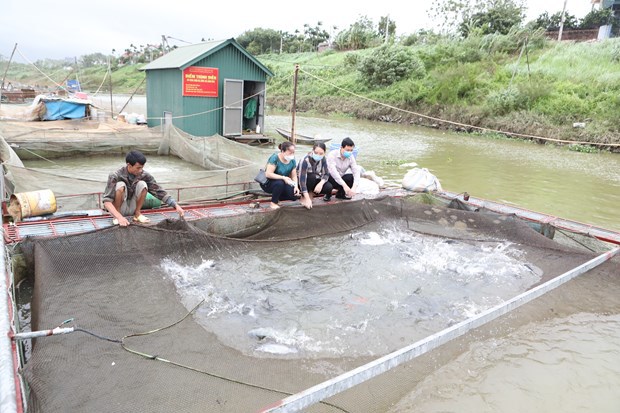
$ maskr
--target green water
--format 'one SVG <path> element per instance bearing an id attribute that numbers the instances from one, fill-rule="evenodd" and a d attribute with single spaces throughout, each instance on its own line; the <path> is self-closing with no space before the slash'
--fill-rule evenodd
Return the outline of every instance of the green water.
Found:
<path id="1" fill-rule="evenodd" d="M 359 148 L 358 162 L 367 170 L 373 170 L 384 179 L 399 183 L 409 168 L 400 166 L 405 163 L 416 162 L 420 167 L 427 168 L 438 177 L 444 189 L 458 193 L 466 191 L 473 196 L 506 203 L 540 212 L 620 231 L 620 154 L 602 153 L 583 153 L 570 151 L 564 147 L 546 146 L 518 140 L 496 139 L 411 126 L 354 120 L 323 119 L 298 116 L 296 120 L 296 130 L 304 135 L 330 137 L 337 144 L 345 137 L 350 136 Z M 277 127 L 290 129 L 290 116 L 286 115 L 266 117 L 267 133 Z M 297 151 L 298 156 L 310 148 L 300 146 Z"/>

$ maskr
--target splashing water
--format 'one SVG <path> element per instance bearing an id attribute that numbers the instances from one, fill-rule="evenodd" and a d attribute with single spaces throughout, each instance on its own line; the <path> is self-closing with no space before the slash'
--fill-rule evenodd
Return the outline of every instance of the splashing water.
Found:
<path id="1" fill-rule="evenodd" d="M 541 279 L 541 273 L 531 264 L 520 261 L 522 253 L 509 242 L 496 241 L 471 244 L 452 240 L 421 236 L 395 228 L 372 228 L 374 224 L 368 230 L 318 239 L 308 239 L 287 245 L 285 253 L 280 243 L 261 243 L 247 252 L 240 261 L 211 256 L 197 264 L 185 265 L 169 259 L 162 260 L 161 266 L 174 282 L 185 305 L 189 307 L 199 299 L 207 299 L 196 314 L 196 319 L 226 344 L 247 354 L 284 357 L 322 357 L 371 355 L 384 354 L 432 334 L 519 294 Z"/>

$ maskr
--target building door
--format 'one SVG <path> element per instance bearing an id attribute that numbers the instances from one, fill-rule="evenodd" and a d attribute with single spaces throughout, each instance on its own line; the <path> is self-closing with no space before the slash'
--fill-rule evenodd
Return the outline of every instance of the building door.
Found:
<path id="1" fill-rule="evenodd" d="M 243 94 L 243 80 L 225 79 L 224 82 L 224 99 L 223 122 L 223 136 L 242 136 Z"/>

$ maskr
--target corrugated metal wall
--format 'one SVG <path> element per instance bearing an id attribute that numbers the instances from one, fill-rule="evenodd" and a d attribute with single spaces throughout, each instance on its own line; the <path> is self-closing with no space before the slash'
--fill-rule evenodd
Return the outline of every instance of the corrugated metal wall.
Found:
<path id="1" fill-rule="evenodd" d="M 181 89 L 182 81 L 181 70 L 177 69 L 168 69 L 166 70 L 152 70 L 147 72 L 147 85 L 146 89 L 147 97 L 147 105 L 148 127 L 158 126 L 162 123 L 163 111 L 173 112 L 173 115 L 182 113 L 182 100 Z M 174 124 L 180 127 L 175 120 Z"/>
<path id="2" fill-rule="evenodd" d="M 221 134 L 223 129 L 223 113 L 221 109 L 223 105 L 223 89 L 224 79 L 236 79 L 246 81 L 267 82 L 267 74 L 241 51 L 232 45 L 228 45 L 222 49 L 196 62 L 192 66 L 219 68 L 218 98 L 198 97 L 182 97 L 182 69 L 151 70 L 147 71 L 147 111 L 149 119 L 148 126 L 155 126 L 160 125 L 164 111 L 171 111 L 173 115 L 173 122 L 175 126 L 195 136 L 210 136 L 214 134 Z"/>

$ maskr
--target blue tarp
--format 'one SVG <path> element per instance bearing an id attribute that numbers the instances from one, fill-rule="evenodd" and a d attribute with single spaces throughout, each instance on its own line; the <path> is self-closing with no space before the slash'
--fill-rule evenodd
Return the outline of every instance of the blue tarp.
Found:
<path id="1" fill-rule="evenodd" d="M 46 112 L 43 120 L 77 119 L 85 117 L 86 109 L 87 104 L 59 100 L 44 101 L 46 108 Z"/>

